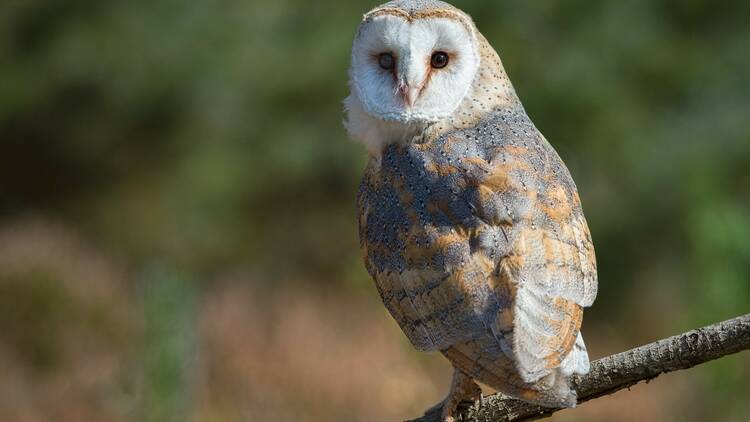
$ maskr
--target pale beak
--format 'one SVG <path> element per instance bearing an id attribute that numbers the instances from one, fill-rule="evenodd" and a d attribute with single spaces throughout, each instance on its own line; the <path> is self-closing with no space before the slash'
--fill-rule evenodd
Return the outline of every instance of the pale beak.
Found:
<path id="1" fill-rule="evenodd" d="M 406 83 L 402 83 L 399 90 L 404 99 L 405 103 L 411 108 L 414 104 L 418 97 L 421 91 L 422 86 L 410 86 Z"/>

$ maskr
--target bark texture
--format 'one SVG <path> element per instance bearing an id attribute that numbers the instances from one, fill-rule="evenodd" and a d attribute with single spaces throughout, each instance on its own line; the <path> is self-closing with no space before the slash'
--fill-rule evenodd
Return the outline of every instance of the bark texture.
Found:
<path id="1" fill-rule="evenodd" d="M 573 378 L 573 385 L 578 394 L 578 403 L 597 398 L 654 378 L 661 374 L 692 367 L 731 354 L 750 349 L 750 314 L 697 329 L 594 361 L 591 366 L 591 370 L 587 375 Z M 465 409 L 457 420 L 467 422 L 490 422 L 532 420 L 548 417 L 561 409 L 545 408 L 498 394 L 481 399 Z M 431 413 L 411 422 L 440 422 L 439 413 Z"/>

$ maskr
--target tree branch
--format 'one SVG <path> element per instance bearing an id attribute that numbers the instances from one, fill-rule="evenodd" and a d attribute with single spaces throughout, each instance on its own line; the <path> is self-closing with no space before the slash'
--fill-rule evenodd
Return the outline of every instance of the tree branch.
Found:
<path id="1" fill-rule="evenodd" d="M 578 403 L 604 396 L 634 385 L 642 381 L 649 381 L 661 374 L 688 368 L 750 348 L 750 314 L 739 317 L 658 341 L 592 362 L 591 370 L 587 375 L 573 378 L 573 384 L 578 394 Z M 484 398 L 465 409 L 458 420 L 466 422 L 490 422 L 532 420 L 548 417 L 560 409 L 545 408 L 499 394 Z M 411 422 L 440 422 L 439 413 L 433 412 Z"/>

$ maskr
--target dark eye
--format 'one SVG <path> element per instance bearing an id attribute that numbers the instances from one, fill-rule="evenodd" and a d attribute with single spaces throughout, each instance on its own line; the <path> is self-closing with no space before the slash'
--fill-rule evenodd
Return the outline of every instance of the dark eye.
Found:
<path id="1" fill-rule="evenodd" d="M 383 53 L 378 56 L 378 62 L 380 67 L 386 70 L 390 70 L 394 68 L 395 61 L 393 55 L 390 53 Z"/>
<path id="2" fill-rule="evenodd" d="M 446 67 L 449 61 L 449 57 L 447 53 L 443 52 L 435 52 L 431 58 L 431 65 L 433 68 L 440 69 Z"/>

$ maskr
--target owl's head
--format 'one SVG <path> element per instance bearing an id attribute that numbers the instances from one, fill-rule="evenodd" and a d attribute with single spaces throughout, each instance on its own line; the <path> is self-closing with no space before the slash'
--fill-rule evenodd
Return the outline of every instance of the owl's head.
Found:
<path id="1" fill-rule="evenodd" d="M 357 32 L 353 45 L 350 74 L 351 93 L 359 99 L 365 112 L 371 116 L 381 120 L 408 124 L 434 122 L 451 115 L 468 93 L 478 69 L 480 60 L 475 27 L 468 15 L 443 2 L 428 0 L 398 0 L 383 5 L 366 14 Z"/>

